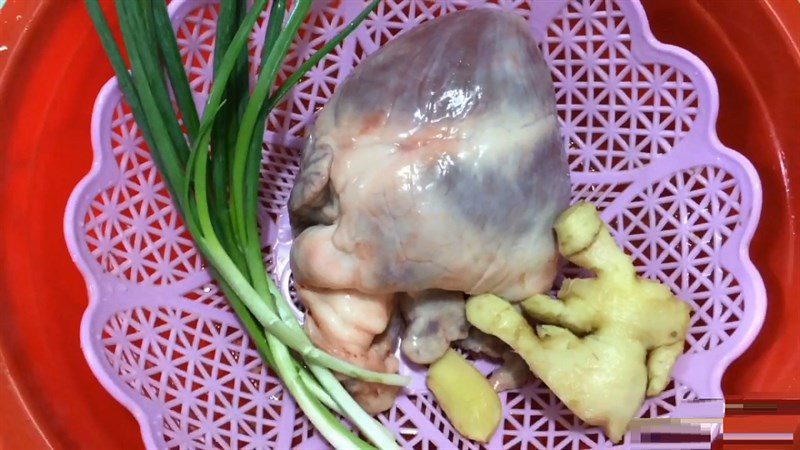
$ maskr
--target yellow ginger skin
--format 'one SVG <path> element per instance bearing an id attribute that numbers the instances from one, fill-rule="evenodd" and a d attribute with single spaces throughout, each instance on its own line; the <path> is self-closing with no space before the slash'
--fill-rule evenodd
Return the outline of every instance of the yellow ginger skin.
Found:
<path id="1" fill-rule="evenodd" d="M 618 248 L 593 205 L 580 202 L 565 211 L 555 224 L 559 250 L 568 260 L 595 273 L 597 278 L 565 280 L 556 300 L 545 295 L 537 295 L 521 302 L 523 312 L 539 324 L 534 331 L 525 318 L 508 302 L 489 294 L 472 297 L 467 301 L 467 319 L 476 327 L 503 340 L 525 359 L 532 372 L 546 383 L 573 413 L 589 424 L 603 427 L 610 439 L 617 442 L 622 438 L 630 421 L 641 407 L 645 397 L 660 394 L 667 385 L 673 365 L 682 352 L 690 318 L 690 307 L 674 296 L 666 286 L 637 276 L 630 257 Z"/>
<path id="2" fill-rule="evenodd" d="M 451 423 L 459 433 L 466 437 L 480 442 L 487 443 L 495 432 L 502 418 L 502 406 L 498 395 L 487 380 L 473 365 L 454 350 L 448 349 L 444 355 L 430 366 L 427 379 L 427 385 L 438 401 Z"/>

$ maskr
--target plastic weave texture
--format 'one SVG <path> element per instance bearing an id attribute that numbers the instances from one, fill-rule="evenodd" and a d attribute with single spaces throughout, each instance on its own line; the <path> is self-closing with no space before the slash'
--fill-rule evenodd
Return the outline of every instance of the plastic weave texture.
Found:
<path id="1" fill-rule="evenodd" d="M 715 81 L 706 66 L 687 51 L 660 43 L 651 35 L 642 6 L 629 0 L 528 1 L 384 0 L 366 22 L 337 49 L 312 70 L 270 118 L 264 135 L 261 204 L 264 256 L 286 295 L 293 295 L 287 257 L 291 240 L 285 206 L 298 167 L 305 129 L 339 84 L 363 57 L 417 24 L 459 9 L 490 7 L 514 11 L 525 17 L 551 68 L 573 183 L 573 199 L 595 202 L 617 240 L 633 258 L 640 274 L 664 282 L 694 309 L 687 346 L 674 371 L 674 380 L 663 394 L 646 402 L 641 417 L 682 415 L 686 399 L 722 397 L 721 378 L 728 364 L 748 347 L 763 322 L 766 300 L 763 282 L 748 258 L 748 247 L 761 207 L 761 185 L 749 161 L 721 144 L 714 133 L 719 101 Z M 274 376 L 264 365 L 208 274 L 163 185 L 130 112 L 113 78 L 97 97 L 92 121 L 93 167 L 72 193 L 65 216 L 65 236 L 72 255 L 86 280 L 90 299 L 81 327 L 82 346 L 90 366 L 104 387 L 136 416 L 148 448 L 318 449 L 327 447 Z M 504 421 L 486 449 L 568 449 L 613 447 L 598 429 L 583 425 L 539 380 L 521 390 L 502 394 Z M 393 430 L 404 448 L 426 450 L 482 447 L 459 436 L 424 385 L 421 375 L 404 366 L 401 370 L 415 376 L 413 385 L 380 420 Z M 208 0 L 175 0 L 168 6 L 196 100 L 202 106 L 210 88 L 217 4 Z M 330 2 L 319 0 L 293 47 L 281 79 L 350 20 L 366 4 L 361 0 Z M 262 18 L 251 35 L 250 50 L 254 78 L 265 22 Z M 625 449 L 665 448 L 663 444 L 647 444 L 633 431 L 617 447 Z M 675 444 L 690 449 L 696 444 Z"/>

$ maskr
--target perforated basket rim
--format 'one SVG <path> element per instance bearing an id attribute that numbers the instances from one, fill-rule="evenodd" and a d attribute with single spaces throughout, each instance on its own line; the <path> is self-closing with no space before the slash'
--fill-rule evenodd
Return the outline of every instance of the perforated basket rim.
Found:
<path id="1" fill-rule="evenodd" d="M 744 299 L 747 309 L 737 333 L 742 333 L 734 346 L 727 346 L 724 351 L 714 352 L 716 359 L 709 372 L 709 391 L 716 397 L 722 398 L 721 380 L 726 368 L 750 346 L 763 325 L 767 300 L 766 291 L 762 277 L 750 259 L 749 246 L 759 221 L 763 198 L 760 179 L 752 163 L 740 153 L 726 146 L 719 140 L 716 129 L 719 106 L 718 86 L 709 68 L 696 56 L 685 49 L 658 41 L 652 33 L 644 9 L 639 0 L 618 1 L 619 9 L 629 9 L 639 20 L 629 20 L 631 40 L 631 51 L 635 54 L 648 46 L 652 51 L 666 57 L 656 62 L 670 62 L 703 83 L 710 94 L 704 106 L 706 143 L 710 150 L 723 157 L 731 159 L 742 169 L 751 190 L 751 207 L 747 213 L 750 218 L 743 225 L 741 238 L 737 251 L 741 268 L 746 277 L 739 280 L 743 289 L 749 288 L 750 292 Z M 64 231 L 68 251 L 86 282 L 89 302 L 82 318 L 80 336 L 82 350 L 92 371 L 100 383 L 113 397 L 133 414 L 140 426 L 145 445 L 149 448 L 158 447 L 153 430 L 159 426 L 155 419 L 146 414 L 117 378 L 108 377 L 103 367 L 102 355 L 94 352 L 91 346 L 91 324 L 102 297 L 100 286 L 80 243 L 80 206 L 88 187 L 95 183 L 105 164 L 110 162 L 102 156 L 102 107 L 114 96 L 120 97 L 116 78 L 113 77 L 103 85 L 94 103 L 91 124 L 91 136 L 93 160 L 90 170 L 74 188 L 66 205 L 64 221 Z M 193 0 L 175 0 L 168 7 L 171 18 L 185 4 Z M 548 4 L 557 4 L 556 13 L 564 2 L 542 1 Z M 548 22 L 553 17 L 541 17 Z M 702 124 L 698 119 L 694 126 Z"/>

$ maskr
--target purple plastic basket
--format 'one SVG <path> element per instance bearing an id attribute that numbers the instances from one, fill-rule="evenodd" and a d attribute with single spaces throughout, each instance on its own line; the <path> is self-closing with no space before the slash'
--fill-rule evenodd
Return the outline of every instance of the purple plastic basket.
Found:
<path id="1" fill-rule="evenodd" d="M 633 257 L 640 274 L 664 282 L 694 309 L 686 352 L 678 361 L 668 390 L 644 404 L 640 417 L 707 417 L 690 398 L 722 398 L 721 379 L 725 368 L 751 344 L 764 319 L 766 296 L 762 280 L 748 258 L 748 246 L 760 214 L 762 188 L 750 162 L 720 143 L 715 132 L 718 98 L 716 83 L 704 64 L 685 50 L 659 43 L 650 32 L 643 9 L 637 2 L 604 0 L 542 1 L 385 0 L 358 31 L 321 63 L 270 118 L 264 137 L 261 201 L 265 259 L 285 294 L 293 296 L 287 256 L 291 242 L 285 205 L 299 162 L 305 128 L 339 83 L 363 57 L 402 32 L 426 20 L 461 9 L 496 6 L 525 16 L 551 67 L 572 175 L 573 199 L 595 202 L 617 240 Z M 327 447 L 261 360 L 207 273 L 164 188 L 114 78 L 105 85 L 97 98 L 92 121 L 93 167 L 72 193 L 64 221 L 69 250 L 86 280 L 90 299 L 81 328 L 82 346 L 90 366 L 104 387 L 136 416 L 148 448 L 322 448 Z M 519 391 L 502 394 L 505 421 L 486 448 L 612 448 L 602 433 L 576 419 L 540 381 Z M 420 374 L 404 365 L 400 371 L 414 375 L 414 383 L 382 419 L 406 449 L 479 448 L 456 433 L 426 388 Z M 168 6 L 198 105 L 204 104 L 211 78 L 216 5 L 209 0 L 175 0 Z M 294 66 L 351 19 L 364 6 L 363 0 L 319 1 L 289 59 Z M 640 433 L 629 432 L 618 449 L 663 449 L 665 444 L 644 443 Z M 264 18 L 251 35 L 250 55 L 260 55 Z M 685 444 L 681 448 L 704 448 L 707 444 Z"/>

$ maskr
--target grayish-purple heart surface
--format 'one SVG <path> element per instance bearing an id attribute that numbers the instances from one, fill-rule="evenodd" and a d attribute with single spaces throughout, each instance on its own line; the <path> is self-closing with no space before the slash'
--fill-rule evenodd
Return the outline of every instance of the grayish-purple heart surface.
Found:
<path id="1" fill-rule="evenodd" d="M 412 29 L 365 59 L 340 87 L 320 113 L 313 128 L 288 206 L 295 237 L 290 260 L 301 299 L 307 304 L 316 342 L 325 350 L 373 368 L 381 368 L 380 361 L 364 361 L 373 340 L 385 329 L 396 302 L 414 293 L 434 289 L 472 294 L 493 293 L 514 301 L 548 290 L 555 275 L 558 258 L 552 228 L 555 218 L 568 206 L 570 191 L 568 168 L 557 118 L 553 86 L 547 66 L 524 21 L 513 14 L 484 9 L 450 14 Z"/>

